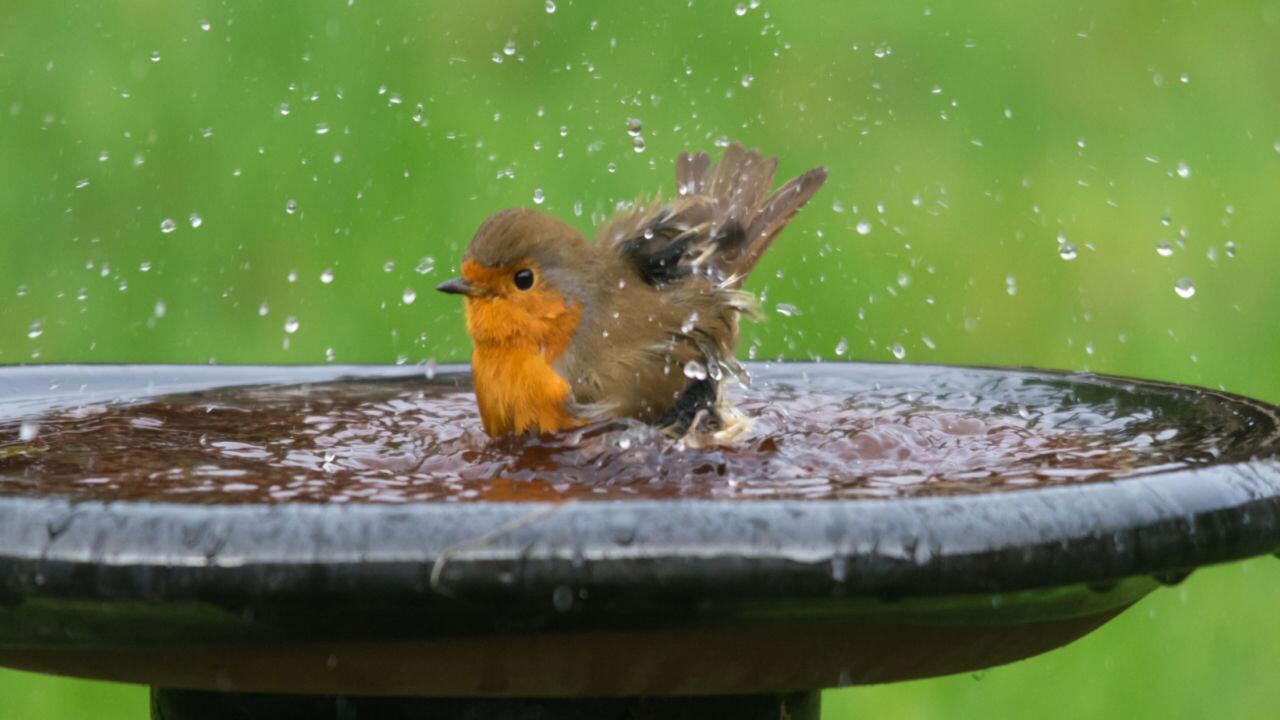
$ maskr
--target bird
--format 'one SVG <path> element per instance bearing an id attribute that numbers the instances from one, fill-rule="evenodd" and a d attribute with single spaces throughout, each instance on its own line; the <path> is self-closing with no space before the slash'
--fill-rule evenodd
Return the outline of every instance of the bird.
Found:
<path id="1" fill-rule="evenodd" d="M 483 429 L 490 436 L 554 434 L 600 421 L 629 417 L 658 427 L 674 438 L 696 429 L 721 430 L 733 411 L 722 395 L 724 380 L 743 370 L 734 357 L 740 316 L 759 316 L 757 301 L 741 286 L 780 231 L 826 180 L 827 169 L 818 166 L 792 179 L 769 194 L 778 161 L 734 143 L 714 165 L 706 152 L 681 153 L 675 162 L 676 192 L 670 203 L 657 196 L 625 205 L 599 227 L 593 242 L 564 221 L 530 208 L 505 209 L 486 218 L 477 229 L 460 262 L 460 276 L 439 284 L 437 291 L 463 296 L 466 330 L 472 342 L 472 381 Z"/>

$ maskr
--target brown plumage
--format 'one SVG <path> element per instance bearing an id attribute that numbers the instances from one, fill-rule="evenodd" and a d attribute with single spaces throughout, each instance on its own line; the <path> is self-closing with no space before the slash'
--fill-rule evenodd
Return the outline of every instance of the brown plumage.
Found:
<path id="1" fill-rule="evenodd" d="M 474 235 L 462 262 L 462 278 L 441 284 L 439 290 L 466 295 L 467 329 L 473 341 L 473 377 L 484 428 L 491 434 L 557 431 L 597 419 L 625 416 L 663 425 L 682 435 L 698 414 L 715 426 L 721 377 L 738 369 L 733 355 L 740 315 L 754 312 L 754 299 L 739 287 L 784 225 L 826 180 L 825 168 L 813 168 L 767 196 L 777 162 L 734 144 L 714 168 L 707 153 L 682 154 L 676 163 L 677 196 L 669 204 L 655 201 L 621 212 L 601 227 L 593 244 L 562 221 L 528 209 L 507 209 L 488 218 Z"/>

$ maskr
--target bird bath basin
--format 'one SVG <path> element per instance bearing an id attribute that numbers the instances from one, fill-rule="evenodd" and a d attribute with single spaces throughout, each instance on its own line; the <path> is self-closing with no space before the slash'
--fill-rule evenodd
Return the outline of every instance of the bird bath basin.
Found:
<path id="1" fill-rule="evenodd" d="M 1098 627 L 1163 583 L 1176 582 L 1197 566 L 1272 552 L 1280 543 L 1280 418 L 1272 405 L 1201 389 L 1089 375 L 900 365 L 791 364 L 752 367 L 753 388 L 735 391 L 753 426 L 733 447 L 677 447 L 637 424 L 615 423 L 557 439 L 488 443 L 480 435 L 463 368 L 443 367 L 430 379 L 406 367 L 25 367 L 0 369 L 0 666 L 151 685 L 156 718 L 647 717 L 816 718 L 819 688 L 936 676 L 1011 662 L 1061 646 Z"/>

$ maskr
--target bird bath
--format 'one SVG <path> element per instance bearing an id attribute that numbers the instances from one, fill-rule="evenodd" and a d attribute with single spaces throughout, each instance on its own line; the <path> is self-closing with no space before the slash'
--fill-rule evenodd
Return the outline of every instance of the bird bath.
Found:
<path id="1" fill-rule="evenodd" d="M 1280 418 L 1272 405 L 1197 388 L 1088 375 L 901 365 L 791 364 L 752 367 L 753 388 L 735 391 L 753 426 L 734 447 L 675 447 L 640 425 L 618 423 L 541 441 L 487 443 L 479 434 L 463 368 L 443 367 L 430 379 L 404 367 L 22 367 L 0 369 L 0 665 L 34 671 L 152 685 L 154 718 L 586 718 L 816 718 L 818 689 L 957 673 L 1015 661 L 1061 646 L 1095 629 L 1163 583 L 1176 582 L 1197 566 L 1270 552 L 1280 545 Z"/>

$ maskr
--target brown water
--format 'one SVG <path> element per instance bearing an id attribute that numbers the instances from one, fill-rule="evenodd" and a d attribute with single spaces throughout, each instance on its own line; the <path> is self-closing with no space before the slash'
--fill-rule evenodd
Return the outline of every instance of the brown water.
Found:
<path id="1" fill-rule="evenodd" d="M 403 380 L 347 381 L 306 385 L 234 388 L 155 398 L 128 404 L 98 404 L 64 409 L 21 422 L 0 420 L 0 495 L 57 495 L 84 499 L 157 500 L 191 503 L 376 503 L 648 498 L 874 498 L 966 494 L 1098 481 L 1218 461 L 1231 453 L 1231 423 L 1170 394 L 1135 395 L 1117 386 L 1068 383 L 1029 375 L 937 368 L 844 370 L 835 365 L 757 368 L 752 386 L 728 391 L 750 421 L 749 431 L 735 443 L 698 448 L 672 442 L 644 425 L 622 420 L 555 437 L 493 441 L 483 434 L 465 374 Z"/>

